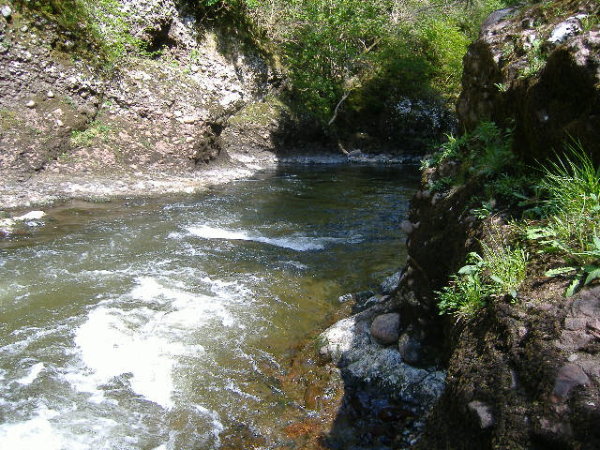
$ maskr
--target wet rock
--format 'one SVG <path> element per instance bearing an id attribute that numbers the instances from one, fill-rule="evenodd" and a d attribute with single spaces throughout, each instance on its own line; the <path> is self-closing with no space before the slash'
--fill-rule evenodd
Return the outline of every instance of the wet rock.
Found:
<path id="1" fill-rule="evenodd" d="M 388 313 L 376 317 L 372 323 L 370 329 L 372 336 L 380 343 L 384 345 L 388 345 L 396 343 L 398 341 L 400 329 L 400 315 L 397 313 Z"/>
<path id="2" fill-rule="evenodd" d="M 46 213 L 42 211 L 32 211 L 30 212 L 20 216 L 14 217 L 15 222 L 16 221 L 23 221 L 38 220 L 42 218 L 46 215 Z"/>
<path id="3" fill-rule="evenodd" d="M 555 402 L 566 400 L 572 389 L 578 386 L 584 386 L 589 384 L 590 380 L 583 370 L 577 364 L 567 364 L 559 369 L 556 379 L 552 395 Z"/>
<path id="4" fill-rule="evenodd" d="M 484 402 L 478 401 L 473 401 L 468 404 L 468 409 L 475 413 L 478 420 L 478 423 L 481 429 L 485 429 L 490 427 L 494 425 L 495 421 L 492 412 L 492 408 Z"/>
<path id="5" fill-rule="evenodd" d="M 381 291 L 385 296 L 391 294 L 398 289 L 402 275 L 402 271 L 399 271 L 386 278 L 383 282 L 380 287 Z"/>
<path id="6" fill-rule="evenodd" d="M 407 234 L 410 234 L 413 230 L 414 228 L 412 223 L 408 220 L 404 220 L 401 224 L 400 227 L 403 232 Z M 418 191 L 418 194 L 420 194 L 420 191 Z"/>
<path id="7" fill-rule="evenodd" d="M 352 313 L 356 314 L 366 310 L 376 305 L 380 305 L 385 303 L 390 297 L 386 295 L 384 296 L 377 295 L 373 295 L 370 291 L 371 295 L 365 296 L 360 296 L 359 294 L 355 294 L 355 303 L 352 308 Z"/>

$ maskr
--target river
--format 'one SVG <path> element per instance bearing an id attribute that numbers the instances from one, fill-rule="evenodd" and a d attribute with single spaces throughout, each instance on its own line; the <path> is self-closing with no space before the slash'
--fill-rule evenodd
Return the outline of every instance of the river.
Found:
<path id="1" fill-rule="evenodd" d="M 31 223 L 26 234 L 0 243 L 0 449 L 128 449 L 215 448 L 257 437 L 269 448 L 290 444 L 282 428 L 309 413 L 291 400 L 278 383 L 277 375 L 285 372 L 292 348 L 325 323 L 329 314 L 339 307 L 339 295 L 375 287 L 405 263 L 405 237 L 400 228 L 419 177 L 414 167 L 329 166 L 284 166 L 192 196 L 93 203 L 73 202 L 50 209 L 40 226 Z"/>

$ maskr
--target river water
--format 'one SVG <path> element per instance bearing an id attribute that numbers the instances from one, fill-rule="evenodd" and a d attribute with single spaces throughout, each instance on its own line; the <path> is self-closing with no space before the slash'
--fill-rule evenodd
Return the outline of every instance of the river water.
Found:
<path id="1" fill-rule="evenodd" d="M 284 372 L 292 347 L 326 322 L 342 294 L 375 286 L 405 263 L 404 238 L 399 227 L 418 179 L 415 168 L 341 166 L 287 167 L 260 173 L 253 178 L 217 187 L 202 195 L 156 200 L 135 200 L 96 204 L 76 202 L 51 209 L 42 226 L 31 223 L 26 236 L 0 242 L 0 449 L 127 449 L 214 448 L 259 439 L 268 448 L 290 444 L 282 429 L 302 415 L 312 414 L 293 402 L 281 388 L 276 375 Z"/>

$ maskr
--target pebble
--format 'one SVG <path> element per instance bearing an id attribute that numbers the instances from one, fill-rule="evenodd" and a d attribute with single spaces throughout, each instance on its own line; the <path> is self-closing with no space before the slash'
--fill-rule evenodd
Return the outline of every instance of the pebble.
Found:
<path id="1" fill-rule="evenodd" d="M 26 106 L 29 108 L 34 108 L 36 105 L 35 101 L 31 100 L 27 102 Z"/>
<path id="2" fill-rule="evenodd" d="M 53 98 L 55 97 L 55 93 L 54 95 L 53 91 L 48 91 L 47 93 L 47 97 L 49 98 Z"/>
<path id="3" fill-rule="evenodd" d="M 7 5 L 5 5 L 0 8 L 0 12 L 5 19 L 9 19 L 12 15 L 12 9 Z"/>

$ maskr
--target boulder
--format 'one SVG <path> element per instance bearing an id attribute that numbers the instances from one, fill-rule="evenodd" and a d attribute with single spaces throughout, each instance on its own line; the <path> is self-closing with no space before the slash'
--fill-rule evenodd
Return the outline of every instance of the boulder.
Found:
<path id="1" fill-rule="evenodd" d="M 382 294 L 387 295 L 391 294 L 398 289 L 402 276 L 402 272 L 398 271 L 385 279 L 382 283 L 380 287 Z M 411 231 L 413 225 L 411 223 Z"/>
<path id="2" fill-rule="evenodd" d="M 10 19 L 12 15 L 12 9 L 7 5 L 5 5 L 0 8 L 0 12 L 5 19 Z"/>
<path id="3" fill-rule="evenodd" d="M 390 345 L 395 343 L 398 341 L 400 334 L 400 315 L 397 313 L 388 313 L 377 316 L 373 321 L 370 328 L 371 334 L 378 343 L 385 345 Z"/>
<path id="4" fill-rule="evenodd" d="M 475 414 L 478 420 L 479 428 L 484 429 L 491 427 L 495 423 L 491 407 L 485 403 L 480 401 L 473 401 L 468 404 L 468 408 Z"/>
<path id="5" fill-rule="evenodd" d="M 559 369 L 555 382 L 552 395 L 555 402 L 566 400 L 572 389 L 578 386 L 584 385 L 588 385 L 590 382 L 589 378 L 579 366 L 575 364 L 566 364 Z"/>
<path id="6" fill-rule="evenodd" d="M 379 392 L 416 406 L 420 411 L 428 410 L 443 392 L 445 381 L 445 372 L 429 368 L 416 368 L 404 363 L 397 348 L 390 346 L 382 346 L 373 341 L 370 331 L 370 324 L 374 318 L 383 316 L 385 311 L 380 304 L 360 313 L 339 321 L 320 335 L 321 347 L 320 354 L 341 368 L 343 379 L 355 385 L 367 383 Z"/>

